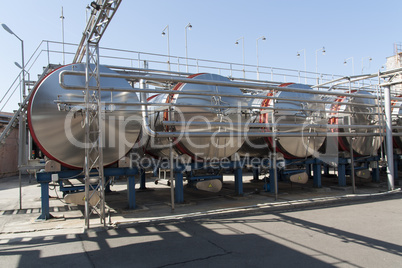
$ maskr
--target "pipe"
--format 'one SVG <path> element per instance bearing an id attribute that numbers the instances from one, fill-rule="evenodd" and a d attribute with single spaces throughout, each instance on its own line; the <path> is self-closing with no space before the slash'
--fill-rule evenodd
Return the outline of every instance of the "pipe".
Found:
<path id="1" fill-rule="evenodd" d="M 184 136 L 187 137 L 243 137 L 275 137 L 273 136 L 282 137 L 301 137 L 299 136 L 308 137 L 351 137 L 355 136 L 362 137 L 371 137 L 380 136 L 380 133 L 359 133 L 325 132 L 312 132 L 308 133 L 294 132 L 276 132 L 275 134 L 271 132 L 198 132 L 156 132 L 149 128 L 149 124 L 146 124 L 145 127 L 146 134 L 152 137 L 166 138 L 173 137 L 179 138 Z"/>
<path id="2" fill-rule="evenodd" d="M 277 132 L 276 128 L 274 126 L 273 131 L 273 133 L 274 135 L 272 139 L 273 153 L 272 151 L 273 158 L 272 165 L 273 163 L 274 181 L 274 186 L 273 184 L 275 196 L 275 201 L 277 201 L 278 197 L 278 183 L 277 164 L 277 136 L 275 135 Z M 275 122 L 275 112 L 273 112 L 272 115 L 272 121 Z M 275 104 L 274 105 L 275 107 Z"/>
<path id="3" fill-rule="evenodd" d="M 216 126 L 237 126 L 260 127 L 302 127 L 331 128 L 331 127 L 338 128 L 354 128 L 358 129 L 360 128 L 365 129 L 370 128 L 379 129 L 379 126 L 375 125 L 352 125 L 318 124 L 282 124 L 260 123 L 242 123 L 234 122 L 236 123 L 230 122 L 193 122 L 189 125 L 194 126 L 203 126 L 207 125 Z M 162 124 L 166 126 L 185 126 L 189 122 L 181 121 L 163 121 Z"/>
<path id="4" fill-rule="evenodd" d="M 147 106 L 168 107 L 198 107 L 217 108 L 217 105 L 203 105 L 183 104 L 161 103 L 132 103 L 110 102 L 102 102 L 103 105 L 126 106 L 144 106 L 149 107 Z M 224 108 L 228 109 L 231 108 L 236 109 L 241 108 L 244 110 L 274 110 L 274 108 L 273 107 L 259 106 L 233 106 L 227 105 L 229 106 L 220 106 L 220 108 Z M 78 101 L 71 101 L 55 100 L 54 103 L 59 104 L 63 104 L 79 106 L 84 106 L 86 102 Z M 348 114 L 351 112 L 345 111 L 330 111 L 323 109 L 325 110 L 318 110 L 326 113 L 337 114 Z M 285 108 L 287 109 L 279 108 L 275 109 L 275 110 L 282 111 L 300 111 L 300 109 Z M 133 91 L 133 93 L 144 93 L 152 90 L 139 90 L 137 91 Z M 371 105 L 357 104 L 356 106 L 360 106 L 371 107 L 377 108 L 377 106 Z M 303 111 L 308 112 L 317 112 L 317 109 L 303 109 Z M 360 114 L 367 115 L 367 112 L 353 112 L 356 114 Z M 201 94 L 190 93 L 192 94 L 182 94 L 185 95 L 203 95 Z M 349 105 L 354 106 L 353 103 L 344 103 L 345 105 Z M 212 96 L 220 96 L 222 95 L 216 94 Z M 240 95 L 232 95 L 238 97 Z M 178 94 L 176 91 L 174 94 Z"/>
<path id="5" fill-rule="evenodd" d="M 157 136 L 155 131 L 153 131 L 150 125 L 149 121 L 148 110 L 146 106 L 144 105 L 141 106 L 142 116 L 142 129 L 146 135 L 150 136 L 151 137 L 155 137 Z M 146 94 L 142 92 L 141 94 L 140 92 L 140 101 L 143 105 L 147 101 Z M 140 79 L 140 88 L 145 88 L 145 80 Z"/>
<path id="6" fill-rule="evenodd" d="M 350 149 L 351 165 L 351 173 L 352 187 L 352 191 L 354 195 L 356 193 L 355 180 L 355 172 L 354 161 L 354 157 L 353 142 L 355 137 L 353 135 L 350 139 L 350 146 L 349 144 Z M 350 125 L 352 121 L 352 117 L 354 116 L 354 114 L 350 114 L 349 117 L 349 123 Z M 351 83 L 349 80 L 349 92 L 351 92 Z"/>
<path id="7" fill-rule="evenodd" d="M 386 113 L 386 148 L 387 170 L 387 174 L 388 190 L 390 191 L 394 190 L 394 168 L 393 151 L 392 128 L 392 118 L 391 103 L 391 99 L 390 86 L 385 86 L 384 89 L 385 115 Z"/>
<path id="8" fill-rule="evenodd" d="M 102 77 L 133 79 L 131 78 L 140 79 L 153 80 L 161 82 L 186 83 L 208 85 L 219 86 L 236 87 L 253 89 L 266 90 L 273 90 L 291 92 L 305 93 L 316 94 L 317 90 L 299 89 L 288 87 L 279 87 L 270 85 L 253 83 L 246 83 L 227 81 L 203 80 L 204 79 L 190 78 L 177 77 L 158 75 L 149 75 L 144 74 L 140 75 L 131 75 L 109 74 L 101 74 Z M 61 87 L 65 89 L 80 90 L 86 89 L 84 87 L 72 86 L 67 86 L 64 82 L 64 77 L 67 75 L 84 75 L 84 72 L 72 71 L 64 70 L 59 73 L 59 82 Z M 358 94 L 354 94 L 341 92 L 336 92 L 320 91 L 320 94 L 325 95 L 357 97 L 373 99 L 377 99 L 375 96 L 370 96 Z M 114 88 L 104 88 L 101 90 L 110 91 L 118 91 Z M 164 89 L 164 93 L 172 93 L 167 91 L 166 91 Z M 128 91 L 125 89 L 121 91 Z"/>
<path id="9" fill-rule="evenodd" d="M 402 72 L 402 68 L 395 68 L 397 69 L 388 70 L 383 72 L 379 72 L 371 74 L 358 75 L 346 77 L 339 78 L 334 80 L 323 83 L 316 85 L 312 86 L 313 88 L 318 87 L 320 87 L 326 85 L 343 80 L 343 79 L 347 79 L 347 81 L 333 85 L 334 86 L 345 83 L 349 82 L 354 82 L 366 79 L 377 77 L 383 77 Z"/>

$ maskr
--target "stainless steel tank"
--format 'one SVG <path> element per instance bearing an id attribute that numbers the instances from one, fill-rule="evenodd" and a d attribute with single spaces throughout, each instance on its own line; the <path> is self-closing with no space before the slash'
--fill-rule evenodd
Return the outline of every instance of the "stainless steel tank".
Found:
<path id="1" fill-rule="evenodd" d="M 58 98 L 64 102 L 75 101 L 84 102 L 84 92 L 79 90 L 65 90 L 59 84 L 59 73 L 64 70 L 85 71 L 85 64 L 73 64 L 56 69 L 45 77 L 36 87 L 29 102 L 28 113 L 28 123 L 32 137 L 45 155 L 51 159 L 58 161 L 63 165 L 72 168 L 80 168 L 84 167 L 85 147 L 85 128 L 83 106 L 71 105 L 62 105 L 60 110 L 55 102 Z M 104 164 L 108 165 L 118 160 L 126 154 L 137 140 L 141 129 L 141 116 L 139 107 L 134 107 L 119 105 L 105 106 L 106 112 L 101 114 L 104 119 L 103 133 L 104 141 Z M 122 93 L 102 92 L 101 101 L 108 102 L 135 103 L 140 101 L 135 93 Z M 129 90 L 132 88 L 125 79 L 100 77 L 100 87 L 108 87 L 121 88 Z M 85 76 L 65 76 L 65 84 L 70 85 L 85 86 Z M 116 73 L 103 66 L 99 66 L 100 73 Z M 95 86 L 94 80 L 89 85 Z"/>
<path id="2" fill-rule="evenodd" d="M 229 157 L 235 153 L 243 144 L 245 138 L 236 137 L 193 137 L 185 133 L 200 132 L 211 132 L 215 133 L 224 132 L 239 132 L 244 131 L 244 128 L 232 124 L 240 123 L 246 121 L 244 116 L 241 112 L 241 107 L 245 105 L 242 92 L 239 88 L 210 85 L 206 85 L 187 83 L 179 83 L 174 88 L 178 93 L 173 95 L 169 94 L 161 94 L 153 96 L 147 99 L 151 103 L 170 103 L 175 105 L 172 112 L 168 112 L 167 107 L 153 107 L 150 113 L 150 123 L 152 128 L 156 131 L 167 131 L 167 127 L 162 124 L 166 121 L 186 122 L 175 127 L 174 131 L 183 133 L 183 136 L 174 140 L 174 152 L 176 156 L 190 157 L 193 159 L 202 159 L 206 160 Z M 158 157 L 169 157 L 169 139 L 165 138 L 151 138 L 146 147 L 146 152 L 151 155 Z M 220 75 L 203 73 L 193 75 L 188 78 L 218 81 L 229 81 L 229 79 Z M 216 94 L 211 96 L 203 95 L 184 95 L 179 93 L 182 92 L 190 92 Z M 226 122 L 230 124 L 226 126 L 221 126 L 213 125 L 214 122 Z M 228 97 L 220 96 L 217 94 L 227 94 L 236 95 L 239 97 Z M 205 123 L 204 125 L 196 124 L 200 122 Z"/>
<path id="3" fill-rule="evenodd" d="M 329 105 L 329 112 L 333 114 L 330 117 L 329 123 L 336 125 L 357 125 L 378 126 L 379 124 L 378 103 L 376 99 L 372 99 L 360 97 L 349 97 L 341 96 L 335 99 L 333 104 Z M 354 138 L 348 137 L 342 137 L 338 137 L 339 149 L 342 151 L 350 152 L 352 146 L 354 156 L 361 156 L 376 155 L 378 150 L 380 147 L 383 139 L 379 136 L 355 136 Z M 342 133 L 380 133 L 380 128 L 344 128 L 340 127 L 333 130 Z M 362 95 L 372 96 L 372 93 L 361 89 L 357 94 Z M 344 113 L 336 113 L 339 112 L 346 112 Z M 352 105 L 345 105 L 348 103 Z"/>
<path id="4" fill-rule="evenodd" d="M 255 98 L 250 105 L 257 107 L 266 107 L 275 108 L 275 113 L 273 117 L 273 110 L 260 109 L 260 114 L 255 118 L 254 122 L 259 123 L 271 124 L 274 122 L 279 125 L 276 128 L 277 132 L 297 132 L 301 135 L 297 137 L 278 137 L 277 142 L 277 152 L 282 153 L 285 158 L 304 158 L 315 154 L 325 141 L 325 137 L 311 137 L 303 136 L 303 133 L 320 132 L 325 132 L 326 128 L 318 125 L 326 124 L 325 104 L 317 103 L 320 99 L 319 94 L 304 93 L 285 91 L 271 91 L 263 94 L 266 96 L 272 96 L 278 100 Z M 251 156 L 258 156 L 263 157 L 268 156 L 273 144 L 272 138 L 248 138 L 239 152 L 242 156 L 248 153 Z M 280 87 L 285 87 L 299 89 L 311 89 L 308 85 L 289 83 L 280 85 Z M 249 128 L 253 132 L 259 131 L 272 132 L 272 127 L 264 128 Z"/>

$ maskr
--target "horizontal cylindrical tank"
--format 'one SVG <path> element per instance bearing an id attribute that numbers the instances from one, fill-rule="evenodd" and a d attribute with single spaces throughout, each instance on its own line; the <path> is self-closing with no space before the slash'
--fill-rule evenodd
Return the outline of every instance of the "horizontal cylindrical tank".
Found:
<path id="1" fill-rule="evenodd" d="M 33 139 L 47 157 L 59 162 L 63 165 L 72 168 L 80 168 L 84 167 L 85 149 L 85 107 L 81 105 L 69 105 L 68 102 L 84 102 L 84 91 L 78 90 L 67 90 L 60 87 L 59 80 L 59 75 L 62 70 L 85 71 L 85 64 L 71 64 L 55 70 L 42 79 L 34 91 L 29 102 L 28 113 L 28 125 Z M 101 116 L 103 118 L 102 135 L 104 139 L 103 158 L 104 165 L 108 165 L 118 160 L 126 154 L 137 140 L 141 129 L 141 115 L 140 108 L 121 105 L 107 105 Z M 126 92 L 122 93 L 102 92 L 101 97 L 102 102 L 132 103 L 139 102 L 137 94 Z M 133 89 L 125 79 L 101 77 L 100 82 L 100 87 L 111 87 Z M 85 76 L 70 75 L 65 77 L 65 83 L 79 87 L 85 87 Z M 103 66 L 99 66 L 99 73 L 116 73 Z M 98 133 L 91 133 L 91 140 L 96 140 Z M 93 77 L 89 85 L 93 87 L 97 86 Z M 91 124 L 97 129 L 96 120 Z M 63 104 L 57 105 L 56 100 L 60 100 Z"/>
<path id="2" fill-rule="evenodd" d="M 177 94 L 161 94 L 150 97 L 148 101 L 155 104 L 161 103 L 169 103 L 175 105 L 171 111 L 162 106 L 153 106 L 149 114 L 151 127 L 156 131 L 169 131 L 168 127 L 163 125 L 163 121 L 168 121 L 185 122 L 175 127 L 174 131 L 183 133 L 182 137 L 174 139 L 174 152 L 176 156 L 190 157 L 193 159 L 208 159 L 229 157 L 235 153 L 243 144 L 245 138 L 239 137 L 196 137 L 187 135 L 186 133 L 199 132 L 241 132 L 245 129 L 241 127 L 232 124 L 246 122 L 246 117 L 241 113 L 241 109 L 245 104 L 243 100 L 243 95 L 240 89 L 235 87 L 218 86 L 187 83 L 179 83 L 172 89 L 177 91 Z M 169 139 L 165 138 L 150 138 L 146 147 L 146 152 L 151 155 L 158 157 L 169 157 Z M 189 78 L 218 81 L 229 81 L 229 78 L 214 74 L 201 73 L 190 76 Z M 188 95 L 180 94 L 180 92 L 188 92 L 213 94 L 217 95 Z M 228 122 L 227 126 L 218 126 L 209 124 L 215 122 Z M 236 95 L 239 97 L 231 97 L 219 96 L 219 94 L 227 94 Z M 194 124 L 198 122 L 206 123 L 204 125 Z"/>
<path id="3" fill-rule="evenodd" d="M 302 133 L 323 132 L 327 130 L 318 125 L 326 124 L 326 120 L 325 105 L 318 102 L 320 98 L 319 94 L 304 93 L 285 91 L 270 91 L 259 96 L 269 96 L 277 100 L 256 98 L 251 101 L 251 106 L 258 107 L 267 107 L 272 109 L 258 109 L 259 113 L 255 118 L 254 122 L 268 124 L 278 124 L 276 127 L 276 132 L 299 132 L 301 137 L 278 137 L 276 143 L 278 152 L 282 153 L 285 158 L 304 158 L 315 154 L 325 141 L 325 137 L 304 137 Z M 241 149 L 239 151 L 239 155 L 244 155 L 265 157 L 269 155 L 273 148 L 273 142 L 272 138 L 248 138 Z M 280 87 L 286 87 L 298 89 L 311 89 L 308 85 L 289 83 L 280 85 Z M 270 132 L 274 130 L 272 125 L 261 128 L 249 128 L 253 132 L 259 131 Z"/>
<path id="4" fill-rule="evenodd" d="M 339 96 L 335 99 L 334 103 L 330 105 L 328 110 L 331 114 L 329 121 L 330 124 L 339 125 L 356 125 L 363 126 L 365 125 L 370 126 L 379 125 L 379 113 L 378 102 L 376 99 L 360 97 Z M 379 136 L 365 136 L 345 137 L 339 136 L 338 138 L 339 150 L 348 152 L 352 149 L 354 155 L 361 156 L 376 155 L 378 150 L 380 147 L 383 139 Z M 380 133 L 380 128 L 368 128 L 340 127 L 332 129 L 335 133 L 337 131 L 340 133 Z M 372 96 L 372 93 L 364 90 L 360 90 L 355 94 Z"/>

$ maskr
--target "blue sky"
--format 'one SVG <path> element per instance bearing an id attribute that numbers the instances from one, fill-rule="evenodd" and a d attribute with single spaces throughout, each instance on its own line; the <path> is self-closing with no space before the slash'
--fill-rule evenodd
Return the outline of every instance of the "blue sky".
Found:
<path id="1" fill-rule="evenodd" d="M 371 63 L 364 61 L 364 72 L 374 73 L 384 65 L 387 57 L 393 55 L 393 43 L 402 41 L 400 14 L 402 10 L 402 1 L 371 1 L 340 0 L 336 1 L 257 0 L 241 1 L 237 0 L 227 1 L 208 0 L 200 1 L 165 0 L 143 1 L 123 0 L 121 5 L 101 41 L 100 46 L 163 54 L 167 53 L 166 38 L 161 36 L 162 29 L 168 24 L 170 31 L 170 54 L 178 56 L 185 56 L 185 27 L 190 21 L 193 27 L 188 33 L 188 57 L 242 63 L 242 48 L 234 44 L 237 38 L 244 37 L 245 57 L 246 64 L 256 64 L 256 39 L 264 34 L 266 41 L 259 41 L 259 65 L 304 70 L 304 59 L 296 57 L 297 51 L 305 48 L 307 71 L 315 71 L 315 51 L 325 46 L 326 54 L 318 56 L 318 72 L 346 75 L 352 75 L 352 66 L 342 64 L 346 58 L 353 57 L 355 74 L 361 73 L 362 65 L 362 58 L 372 57 Z M 0 23 L 5 23 L 24 41 L 26 60 L 31 55 L 42 40 L 61 41 L 61 26 L 60 15 L 62 5 L 64 9 L 65 42 L 76 43 L 80 41 L 85 25 L 85 7 L 92 1 L 76 0 L 21 0 L 11 1 L 1 0 Z M 13 63 L 21 61 L 20 42 L 0 27 L 1 48 L 0 53 L 0 95 L 3 95 L 20 71 Z M 5 111 L 15 110 L 18 99 L 16 95 L 10 105 L 6 106 Z M 62 63 L 62 56 L 50 59 L 55 63 Z M 30 74 L 33 78 L 39 73 L 39 69 Z"/>

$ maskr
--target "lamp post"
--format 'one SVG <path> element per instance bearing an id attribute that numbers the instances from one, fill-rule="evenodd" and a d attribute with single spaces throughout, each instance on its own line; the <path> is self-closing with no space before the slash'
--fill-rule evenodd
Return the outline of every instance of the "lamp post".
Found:
<path id="1" fill-rule="evenodd" d="M 242 40 L 242 50 L 243 66 L 243 76 L 245 79 L 245 60 L 244 45 L 244 37 L 240 37 L 242 38 L 237 39 L 235 43 L 235 45 L 238 45 L 239 44 L 239 40 Z"/>
<path id="2" fill-rule="evenodd" d="M 302 49 L 297 52 L 297 56 L 298 58 L 300 57 L 300 53 L 303 52 L 304 56 L 304 66 L 305 80 L 305 84 L 307 84 L 307 79 L 306 64 L 306 53 L 305 49 Z"/>
<path id="3" fill-rule="evenodd" d="M 369 61 L 369 65 L 372 60 L 372 58 L 370 57 L 363 57 L 362 60 L 362 67 L 361 72 L 363 75 L 364 69 L 364 59 L 368 59 Z"/>
<path id="4" fill-rule="evenodd" d="M 344 65 L 346 65 L 348 60 L 350 60 L 351 58 L 352 64 L 352 75 L 354 75 L 354 57 L 350 57 L 344 60 Z"/>
<path id="5" fill-rule="evenodd" d="M 188 56 L 187 41 L 187 29 L 191 30 L 192 28 L 192 27 L 191 23 L 188 23 L 185 27 L 185 45 L 186 61 L 186 71 L 188 74 Z"/>
<path id="6" fill-rule="evenodd" d="M 163 36 L 167 35 L 167 42 L 168 58 L 168 68 L 169 72 L 171 70 L 170 67 L 170 49 L 169 34 L 169 25 L 168 25 L 163 29 L 162 33 L 162 37 Z M 165 32 L 166 29 L 166 34 Z"/>
<path id="7" fill-rule="evenodd" d="M 318 69 L 318 51 L 322 51 L 323 55 L 325 55 L 325 47 L 323 47 L 321 48 L 316 50 L 315 55 L 316 53 L 316 69 L 317 79 L 317 83 L 319 83 L 318 78 L 319 80 Z"/>
<path id="8" fill-rule="evenodd" d="M 21 210 L 22 208 L 22 186 L 21 169 L 20 169 L 22 165 L 24 160 L 23 151 L 23 145 L 21 144 L 25 144 L 25 123 L 23 114 L 20 111 L 19 118 L 19 138 L 18 155 L 18 159 L 19 181 L 19 205 Z M 22 57 L 22 90 L 22 94 L 24 100 L 25 98 L 25 74 L 24 53 L 24 49 L 23 40 L 16 35 L 6 24 L 1 24 L 4 29 L 5 30 L 9 33 L 13 35 L 19 40 L 21 41 Z"/>
<path id="9" fill-rule="evenodd" d="M 65 44 L 64 39 L 64 20 L 65 18 L 63 12 L 63 7 L 61 7 L 61 16 L 60 16 L 62 27 L 62 49 L 63 61 L 63 65 L 65 65 L 65 51 L 64 42 Z"/>
<path id="10" fill-rule="evenodd" d="M 259 80 L 260 79 L 259 74 L 259 55 L 258 51 L 259 53 L 258 46 L 258 40 L 260 40 L 260 39 L 264 41 L 266 40 L 265 36 L 262 36 L 256 39 L 256 48 L 257 64 L 257 80 Z"/>
<path id="11" fill-rule="evenodd" d="M 20 40 L 21 44 L 22 56 L 22 69 L 23 73 L 22 80 L 23 85 L 22 89 L 23 93 L 22 91 L 23 98 L 25 98 L 25 72 L 24 55 L 24 47 L 23 40 L 19 37 L 5 24 L 1 24 L 1 25 L 4 29 L 5 30 L 9 33 L 13 35 L 19 40 Z"/>

